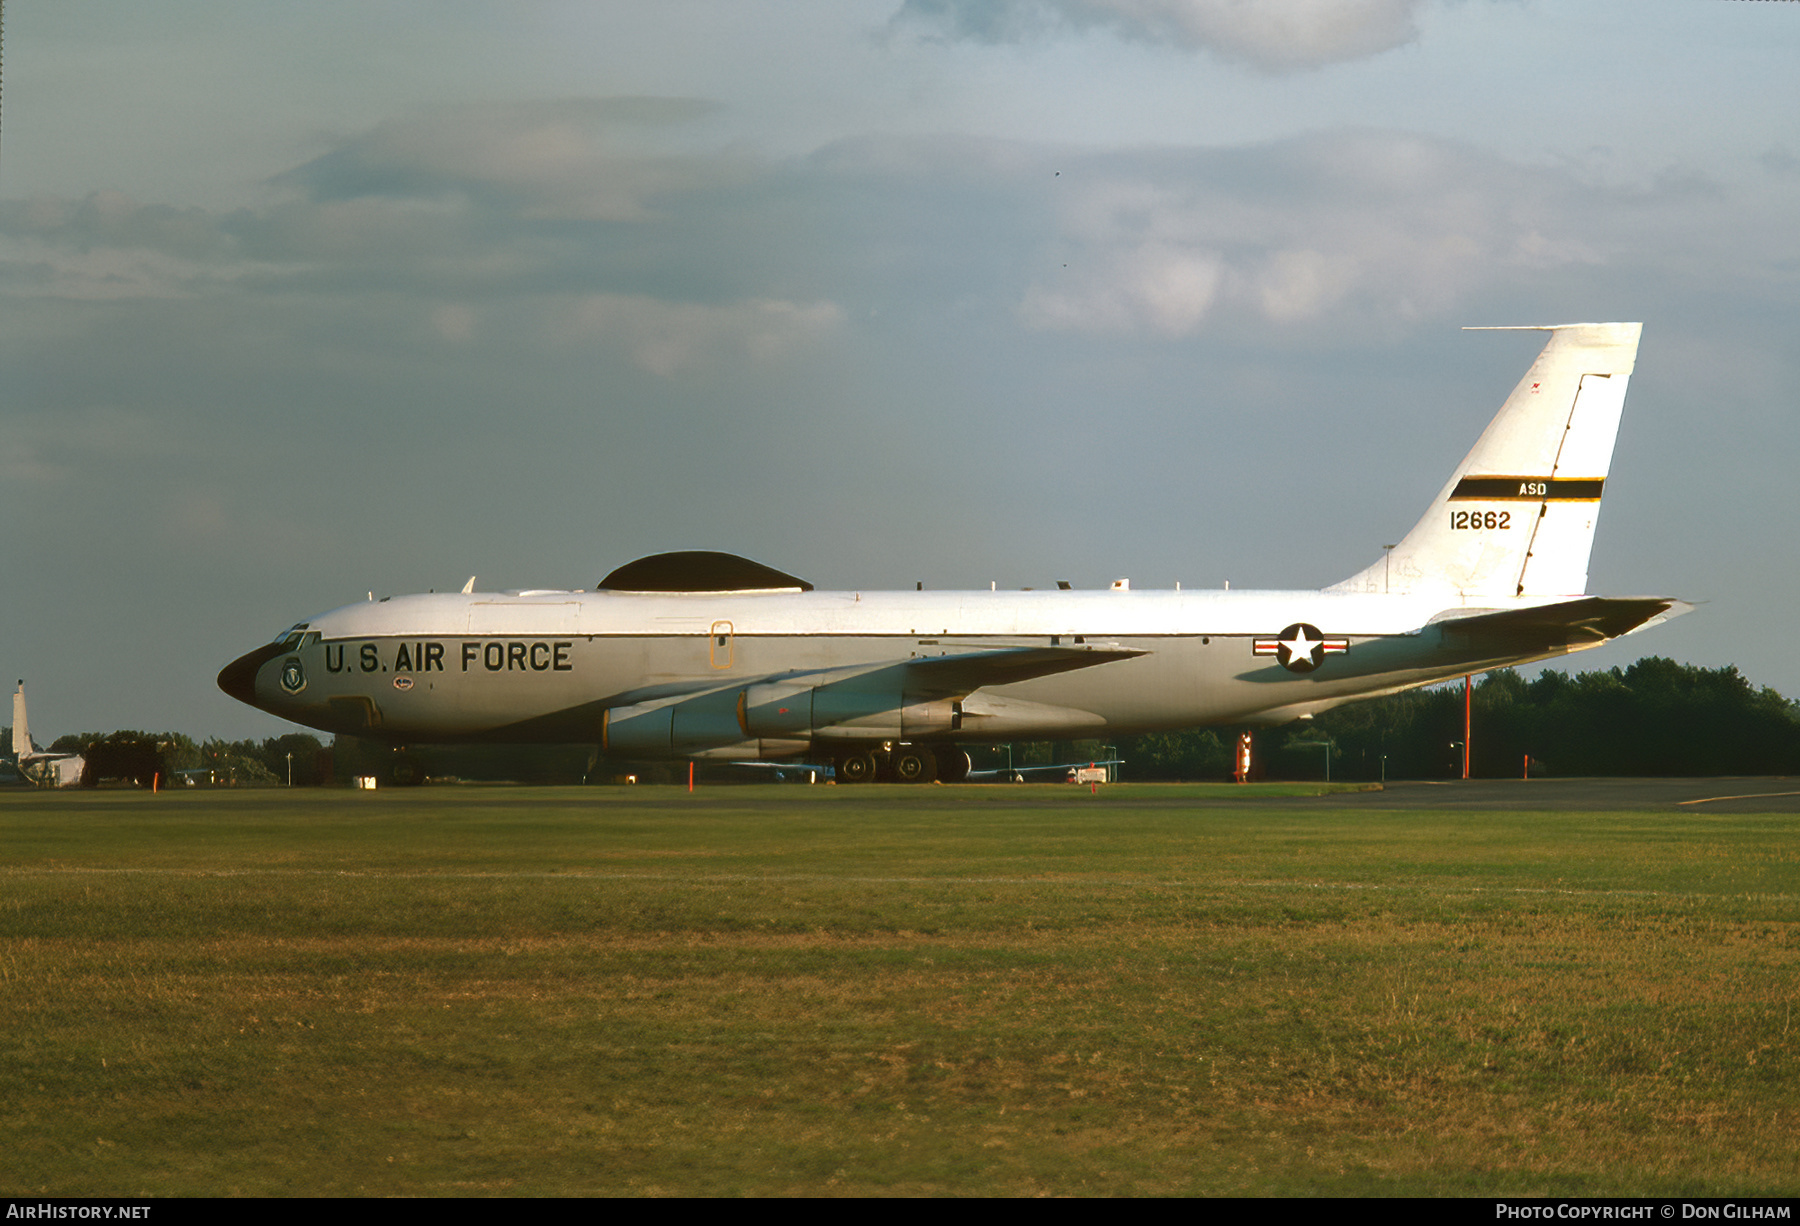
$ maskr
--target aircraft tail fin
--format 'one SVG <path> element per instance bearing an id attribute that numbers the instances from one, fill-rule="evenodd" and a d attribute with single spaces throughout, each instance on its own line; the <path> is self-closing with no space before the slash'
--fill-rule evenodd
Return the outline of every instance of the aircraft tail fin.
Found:
<path id="1" fill-rule="evenodd" d="M 1640 323 L 1588 323 L 1499 330 L 1549 331 L 1548 343 L 1418 524 L 1383 559 L 1326 590 L 1404 594 L 1440 591 L 1448 598 L 1482 598 L 1584 594 L 1596 520 L 1642 327 Z"/>
<path id="2" fill-rule="evenodd" d="M 12 750 L 16 761 L 22 761 L 34 752 L 28 729 L 25 696 L 23 690 L 23 681 L 20 680 L 13 699 Z"/>

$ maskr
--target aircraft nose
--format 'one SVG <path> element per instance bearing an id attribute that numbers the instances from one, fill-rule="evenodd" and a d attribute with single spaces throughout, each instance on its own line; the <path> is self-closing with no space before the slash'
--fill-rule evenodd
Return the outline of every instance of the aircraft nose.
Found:
<path id="1" fill-rule="evenodd" d="M 284 648 L 278 643 L 271 643 L 246 654 L 231 662 L 218 674 L 217 683 L 223 692 L 248 705 L 257 706 L 255 690 L 256 676 L 262 665 L 282 652 Z"/>

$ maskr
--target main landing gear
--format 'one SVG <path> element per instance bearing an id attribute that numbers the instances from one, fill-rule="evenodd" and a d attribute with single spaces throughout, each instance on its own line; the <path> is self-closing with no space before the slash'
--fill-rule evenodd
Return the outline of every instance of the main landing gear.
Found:
<path id="1" fill-rule="evenodd" d="M 387 775 L 387 783 L 392 786 L 401 787 L 412 787 L 424 784 L 426 775 L 423 763 L 404 746 L 395 746 L 388 764 Z"/>
<path id="2" fill-rule="evenodd" d="M 963 782 L 972 768 L 969 755 L 952 745 L 903 744 L 849 753 L 834 760 L 836 778 L 841 783 L 861 783 L 875 781 L 910 783 L 927 783 L 935 780 L 947 783 Z"/>

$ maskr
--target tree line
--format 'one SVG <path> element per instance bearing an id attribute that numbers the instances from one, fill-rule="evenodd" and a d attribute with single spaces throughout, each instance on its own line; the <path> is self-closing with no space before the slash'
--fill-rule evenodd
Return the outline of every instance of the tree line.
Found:
<path id="1" fill-rule="evenodd" d="M 1475 777 L 1518 777 L 1526 772 L 1562 776 L 1680 776 L 1800 773 L 1800 706 L 1770 688 L 1754 686 L 1733 667 L 1706 669 L 1648 656 L 1627 667 L 1570 675 L 1548 670 L 1529 682 L 1509 668 L 1479 677 L 1471 693 L 1470 766 Z M 1254 733 L 1260 766 L 1269 778 L 1319 779 L 1329 759 L 1332 779 L 1445 778 L 1461 776 L 1464 692 L 1458 683 L 1347 704 L 1302 723 Z M 1119 745 L 1130 779 L 1228 778 L 1234 731 L 1199 730 L 1124 738 Z"/>
<path id="2" fill-rule="evenodd" d="M 90 732 L 60 736 L 48 747 L 50 752 L 82 755 L 81 785 L 91 787 L 107 781 L 127 781 L 144 787 L 195 784 L 234 786 L 287 784 L 315 786 L 331 781 L 331 750 L 312 734 L 296 733 L 260 740 L 227 741 L 215 737 L 199 743 L 182 733 L 118 730 L 110 733 Z M 0 729 L 0 739 L 10 746 L 11 728 Z"/>

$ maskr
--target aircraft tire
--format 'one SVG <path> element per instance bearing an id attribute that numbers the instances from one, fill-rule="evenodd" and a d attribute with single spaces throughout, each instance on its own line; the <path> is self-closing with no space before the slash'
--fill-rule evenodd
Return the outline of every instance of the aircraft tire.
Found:
<path id="1" fill-rule="evenodd" d="M 931 751 L 924 746 L 902 746 L 892 753 L 891 768 L 896 781 L 904 783 L 928 783 L 937 777 L 937 762 Z"/>
<path id="2" fill-rule="evenodd" d="M 424 771 L 417 760 L 412 755 L 402 752 L 395 755 L 390 763 L 389 778 L 392 785 L 398 787 L 410 787 L 423 785 L 425 776 Z"/>
<path id="3" fill-rule="evenodd" d="M 964 782 L 972 768 L 972 762 L 969 755 L 954 746 L 941 747 L 936 754 L 938 767 L 937 778 L 947 784 Z"/>
<path id="4" fill-rule="evenodd" d="M 867 753 L 857 753 L 837 760 L 835 766 L 837 780 L 842 783 L 863 783 L 872 781 L 876 777 L 878 764 L 873 754 Z"/>

